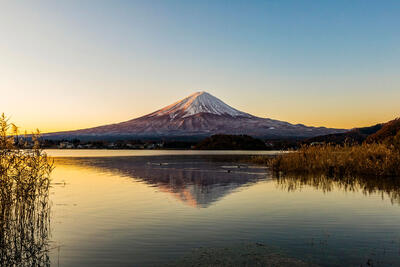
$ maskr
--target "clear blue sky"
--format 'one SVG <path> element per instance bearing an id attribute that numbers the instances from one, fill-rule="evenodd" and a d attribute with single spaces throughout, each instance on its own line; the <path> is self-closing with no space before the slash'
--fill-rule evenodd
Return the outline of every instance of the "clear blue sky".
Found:
<path id="1" fill-rule="evenodd" d="M 0 20 L 0 110 L 12 116 L 12 120 L 28 129 L 38 127 L 45 131 L 76 129 L 126 120 L 151 112 L 199 90 L 205 90 L 238 109 L 260 116 L 317 126 L 342 127 L 350 128 L 389 120 L 400 115 L 400 1 L 160 1 L 82 1 L 2 1 Z"/>

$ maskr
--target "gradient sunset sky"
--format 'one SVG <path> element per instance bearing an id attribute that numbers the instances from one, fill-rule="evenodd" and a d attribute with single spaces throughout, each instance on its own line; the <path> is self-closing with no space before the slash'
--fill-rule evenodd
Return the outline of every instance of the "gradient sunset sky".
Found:
<path id="1" fill-rule="evenodd" d="M 154 111 L 198 91 L 207 91 L 235 108 L 258 116 L 315 126 L 350 128 L 384 122 L 400 116 L 400 1 L 316 1 L 168 1 L 10 1 L 1 1 L 0 22 L 0 112 L 4 112 L 17 124 L 28 130 L 39 128 L 44 132 L 84 128 L 128 120 Z"/>

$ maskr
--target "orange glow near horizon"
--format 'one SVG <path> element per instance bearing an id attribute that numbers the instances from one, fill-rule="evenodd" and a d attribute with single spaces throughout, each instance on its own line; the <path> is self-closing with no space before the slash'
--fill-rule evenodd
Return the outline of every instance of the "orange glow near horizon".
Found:
<path id="1" fill-rule="evenodd" d="M 26 133 L 31 133 L 39 129 L 41 133 L 47 133 L 67 131 L 90 128 L 124 121 L 120 119 L 114 121 L 102 122 L 95 120 L 91 120 L 88 122 L 83 121 L 77 122 L 71 120 L 65 119 L 62 121 L 51 121 L 46 122 L 42 120 L 23 121 L 25 120 L 11 121 L 16 124 L 19 128 L 20 133 L 28 132 Z M 383 116 L 372 116 L 369 118 L 362 118 L 364 117 L 356 118 L 352 117 L 346 118 L 346 116 L 343 118 L 331 119 L 326 121 L 310 118 L 302 120 L 300 118 L 296 120 L 282 119 L 275 117 L 270 118 L 285 121 L 294 124 L 303 124 L 308 126 L 344 129 L 350 129 L 358 127 L 365 127 L 374 125 L 380 123 L 384 123 L 399 117 L 397 116 L 388 114 Z M 127 117 L 125 120 L 129 120 Z"/>
<path id="2" fill-rule="evenodd" d="M 348 109 L 337 110 L 333 115 L 328 108 L 313 111 L 309 109 L 295 111 L 296 108 L 288 108 L 285 110 L 276 110 L 271 112 L 271 115 L 266 115 L 262 112 L 257 112 L 254 104 L 248 109 L 243 108 L 239 110 L 261 117 L 285 121 L 294 124 L 303 124 L 309 126 L 348 129 L 359 127 L 364 127 L 386 122 L 394 119 L 399 116 L 393 109 L 387 108 L 389 110 L 374 108 L 372 110 Z M 17 115 L 9 114 L 5 114 L 10 117 L 10 122 L 15 123 L 19 128 L 20 132 L 26 131 L 29 133 L 38 129 L 43 133 L 77 130 L 87 128 L 122 122 L 148 114 L 160 108 L 149 109 L 143 113 L 127 112 L 128 114 L 124 115 L 119 112 L 114 116 L 110 113 L 107 117 L 107 110 L 100 110 L 99 113 L 104 113 L 100 116 L 92 116 L 95 114 L 82 115 L 71 113 L 70 115 L 64 114 L 59 118 L 46 112 L 43 116 L 40 111 L 36 111 L 37 115 L 25 116 L 24 112 Z"/>
<path id="3" fill-rule="evenodd" d="M 206 91 L 237 109 L 257 116 L 312 126 L 323 126 L 333 128 L 355 128 L 386 122 L 400 116 L 399 104 L 400 94 L 399 3 L 335 2 L 313 3 L 313 12 L 309 11 L 310 6 L 299 3 L 281 3 L 277 1 L 260 1 L 249 5 L 220 1 L 171 5 L 162 1 L 156 4 L 151 1 L 125 2 L 119 4 L 66 1 L 47 3 L 32 1 L 8 1 L 3 3 L 0 30 L 4 41 L 0 45 L 0 110 L 23 130 L 31 131 L 38 128 L 43 132 L 69 131 L 125 121 L 153 112 L 197 91 Z"/>

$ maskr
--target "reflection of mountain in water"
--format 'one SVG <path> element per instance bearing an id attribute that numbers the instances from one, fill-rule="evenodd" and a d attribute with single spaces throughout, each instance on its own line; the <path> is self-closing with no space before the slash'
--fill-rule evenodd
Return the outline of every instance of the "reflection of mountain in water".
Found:
<path id="1" fill-rule="evenodd" d="M 238 188 L 266 178 L 266 169 L 250 165 L 234 163 L 226 157 L 184 156 L 158 156 L 156 157 L 130 157 L 96 158 L 72 159 L 65 160 L 76 165 L 81 165 L 93 167 L 102 171 L 109 171 L 137 179 L 157 188 L 161 191 L 171 193 L 178 199 L 194 207 L 208 207 L 214 202 Z"/>

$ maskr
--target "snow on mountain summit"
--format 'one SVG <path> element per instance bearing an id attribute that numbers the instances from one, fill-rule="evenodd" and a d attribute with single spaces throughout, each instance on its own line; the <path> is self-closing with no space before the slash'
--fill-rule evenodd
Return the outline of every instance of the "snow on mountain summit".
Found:
<path id="1" fill-rule="evenodd" d="M 231 107 L 219 99 L 204 91 L 200 91 L 202 92 L 197 92 L 185 98 L 155 112 L 148 115 L 149 117 L 162 116 L 169 115 L 171 119 L 178 117 L 184 118 L 200 113 L 208 113 L 218 115 L 228 115 L 234 117 L 238 116 L 251 117 L 249 114 L 242 112 Z"/>
<path id="2" fill-rule="evenodd" d="M 104 136 L 137 138 L 170 137 L 190 137 L 209 136 L 213 134 L 245 134 L 253 136 L 273 138 L 292 137 L 310 137 L 334 133 L 345 132 L 341 129 L 330 129 L 322 127 L 310 127 L 303 125 L 295 125 L 282 121 L 254 116 L 231 107 L 219 99 L 206 92 L 197 92 L 181 100 L 154 112 L 128 121 L 73 131 L 53 133 L 47 135 L 47 137 L 70 138 L 73 136 L 84 136 L 90 138 Z"/>

